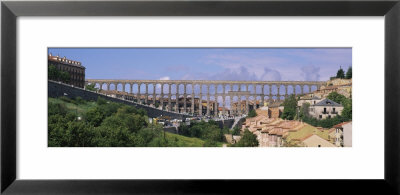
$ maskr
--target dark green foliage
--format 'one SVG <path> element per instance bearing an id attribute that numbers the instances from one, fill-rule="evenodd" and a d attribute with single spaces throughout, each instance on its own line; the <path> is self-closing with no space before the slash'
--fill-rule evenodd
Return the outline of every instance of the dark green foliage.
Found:
<path id="1" fill-rule="evenodd" d="M 294 94 L 293 94 L 288 97 L 290 98 L 285 99 L 284 103 L 283 101 L 284 110 L 281 117 L 283 119 L 293 120 L 294 119 L 296 115 L 297 105 L 297 101 Z"/>
<path id="2" fill-rule="evenodd" d="M 240 128 L 237 126 L 233 128 L 233 130 L 232 134 L 235 135 L 240 135 Z"/>
<path id="3" fill-rule="evenodd" d="M 78 97 L 75 98 L 73 102 L 74 104 L 79 105 L 84 104 L 87 102 L 85 100 L 78 96 Z"/>
<path id="4" fill-rule="evenodd" d="M 89 110 L 88 111 L 85 116 L 86 121 L 90 124 L 96 127 L 99 126 L 105 117 L 104 113 L 103 113 L 99 107 L 95 107 Z"/>
<path id="5" fill-rule="evenodd" d="M 259 143 L 257 139 L 257 136 L 249 131 L 248 129 L 245 129 L 244 133 L 241 139 L 235 144 L 232 146 L 239 147 L 256 147 L 260 144 Z"/>
<path id="6" fill-rule="evenodd" d="M 345 96 L 340 94 L 336 92 L 332 92 L 326 97 L 329 99 L 340 104 L 344 103 L 343 102 L 346 98 Z"/>
<path id="7" fill-rule="evenodd" d="M 352 77 L 352 67 L 350 66 L 347 71 L 346 73 L 346 77 L 344 78 L 348 79 L 351 79 Z"/>
<path id="8" fill-rule="evenodd" d="M 107 103 L 107 101 L 103 98 L 99 96 L 97 100 L 97 104 L 99 105 L 103 105 Z"/>
<path id="9" fill-rule="evenodd" d="M 256 111 L 253 109 L 249 112 L 248 117 L 256 117 L 257 115 Z"/>
<path id="10" fill-rule="evenodd" d="M 65 96 L 62 96 L 58 98 L 66 102 L 71 103 L 72 103 L 72 100 L 69 98 Z"/>
<path id="11" fill-rule="evenodd" d="M 223 141 L 223 134 L 228 130 L 226 129 L 221 129 L 215 121 L 211 120 L 208 122 L 203 121 L 199 122 L 194 122 L 189 126 L 185 125 L 181 125 L 179 128 L 179 134 L 190 137 L 196 137 L 202 139 L 206 141 L 205 146 L 216 146 L 217 142 L 219 142 Z"/>
<path id="12" fill-rule="evenodd" d="M 300 109 L 300 116 L 299 116 L 300 118 L 309 117 L 309 111 L 310 103 L 306 102 L 307 103 L 303 103 Z"/>
<path id="13" fill-rule="evenodd" d="M 61 115 L 66 115 L 67 111 L 67 110 L 64 104 L 58 103 L 54 104 L 50 104 L 49 102 L 48 107 L 48 115 L 50 116 L 58 114 Z"/>
<path id="14" fill-rule="evenodd" d="M 107 102 L 103 99 L 99 98 L 96 106 L 88 110 L 84 115 L 83 119 L 78 120 L 77 116 L 74 111 L 68 110 L 64 104 L 58 103 L 53 103 L 49 102 L 48 109 L 48 146 L 53 147 L 96 147 L 100 146 L 109 147 L 151 146 L 160 145 L 168 146 L 167 142 L 162 140 L 162 127 L 157 125 L 151 125 L 147 123 L 147 119 L 146 112 L 141 109 L 137 109 L 133 107 L 122 104 L 111 102 Z M 87 103 L 79 97 L 72 100 L 65 97 L 58 98 L 68 103 L 81 104 Z"/>
<path id="15" fill-rule="evenodd" d="M 336 78 L 341 78 L 341 79 L 345 78 L 345 74 L 344 70 L 340 67 L 340 68 L 337 73 Z"/>
<path id="16" fill-rule="evenodd" d="M 70 80 L 70 75 L 69 73 L 65 71 L 61 71 L 56 68 L 57 67 L 52 64 L 51 63 L 48 67 L 48 79 L 58 81 L 62 81 L 66 83 L 68 83 Z"/>
<path id="17" fill-rule="evenodd" d="M 55 66 L 54 65 L 50 65 L 49 67 L 48 65 L 48 79 L 53 80 L 57 80 L 59 77 L 59 72 Z"/>
<path id="18" fill-rule="evenodd" d="M 342 104 L 344 107 L 343 111 L 342 112 L 342 116 L 347 120 L 352 120 L 352 99 L 345 99 L 342 103 Z"/>

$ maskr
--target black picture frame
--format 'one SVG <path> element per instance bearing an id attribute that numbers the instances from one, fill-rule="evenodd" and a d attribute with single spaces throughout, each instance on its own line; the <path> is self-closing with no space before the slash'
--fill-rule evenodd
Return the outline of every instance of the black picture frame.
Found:
<path id="1" fill-rule="evenodd" d="M 315 0 L 284 0 L 280 1 L 272 0 L 250 1 L 186 1 L 182 0 L 164 1 L 108 1 L 1 1 L 1 174 L 1 193 L 8 194 L 170 194 L 182 193 L 193 194 L 211 193 L 216 194 L 251 194 L 267 188 L 266 194 L 276 193 L 285 194 L 290 194 L 306 192 L 310 194 L 370 193 L 375 192 L 382 194 L 400 194 L 399 166 L 400 138 L 399 130 L 400 126 L 400 103 L 400 58 L 400 5 L 399 0 L 346 0 L 335 1 Z M 16 51 L 17 47 L 16 40 L 17 27 L 16 22 L 18 16 L 385 16 L 385 137 L 385 169 L 384 179 L 380 180 L 212 180 L 67 180 L 24 180 L 16 179 L 16 113 L 16 97 L 17 78 Z"/>

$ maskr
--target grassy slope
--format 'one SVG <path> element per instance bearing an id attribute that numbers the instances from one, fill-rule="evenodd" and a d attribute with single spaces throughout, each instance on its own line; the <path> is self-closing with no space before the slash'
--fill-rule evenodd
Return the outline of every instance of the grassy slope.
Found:
<path id="1" fill-rule="evenodd" d="M 84 104 L 77 105 L 75 104 L 64 101 L 58 98 L 51 98 L 49 97 L 48 99 L 49 103 L 60 103 L 65 105 L 69 112 L 77 112 L 78 115 L 81 115 L 85 113 L 91 108 L 96 106 L 96 102 L 90 101 L 88 101 Z"/>
<path id="2" fill-rule="evenodd" d="M 188 137 L 176 134 L 166 132 L 166 139 L 170 142 L 176 141 L 175 140 L 176 137 L 178 140 L 178 146 L 183 147 L 203 147 L 205 141 L 199 138 L 193 137 Z M 220 147 L 224 146 L 223 145 L 223 143 L 221 142 L 217 142 L 217 146 Z"/>
<path id="3" fill-rule="evenodd" d="M 202 147 L 204 143 L 204 141 L 198 138 L 193 138 L 180 135 L 167 132 L 166 133 L 166 139 L 170 142 L 176 141 L 175 140 L 175 138 L 178 139 L 178 146 L 189 147 Z"/>

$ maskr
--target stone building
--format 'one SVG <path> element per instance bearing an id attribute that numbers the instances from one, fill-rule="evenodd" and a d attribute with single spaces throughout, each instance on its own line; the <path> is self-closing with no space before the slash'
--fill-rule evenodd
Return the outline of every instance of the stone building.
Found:
<path id="1" fill-rule="evenodd" d="M 308 104 L 313 105 L 318 103 L 323 100 L 322 99 L 312 93 L 311 94 L 307 94 L 304 96 L 300 97 L 300 99 L 298 101 L 298 106 L 300 107 L 305 103 L 310 103 Z"/>
<path id="2" fill-rule="evenodd" d="M 85 69 L 86 69 L 80 62 L 68 59 L 65 57 L 62 58 L 58 56 L 54 56 L 53 57 L 51 53 L 48 56 L 48 66 L 53 65 L 60 71 L 68 72 L 70 76 L 70 79 L 66 83 L 77 87 L 84 88 L 85 84 Z"/>
<path id="3" fill-rule="evenodd" d="M 343 106 L 329 99 L 324 99 L 318 103 L 310 106 L 309 111 L 310 116 L 319 119 L 331 118 L 341 114 L 343 109 Z"/>

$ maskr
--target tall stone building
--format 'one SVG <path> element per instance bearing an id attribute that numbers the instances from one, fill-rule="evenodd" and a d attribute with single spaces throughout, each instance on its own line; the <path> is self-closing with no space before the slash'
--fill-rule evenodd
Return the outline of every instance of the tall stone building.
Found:
<path id="1" fill-rule="evenodd" d="M 58 71 L 68 72 L 70 77 L 69 76 L 69 81 L 64 82 L 67 84 L 73 85 L 77 87 L 84 88 L 85 82 L 85 69 L 86 69 L 80 62 L 68 59 L 65 57 L 62 58 L 58 56 L 54 56 L 53 57 L 51 53 L 48 56 L 48 66 L 53 65 L 57 68 Z"/>

